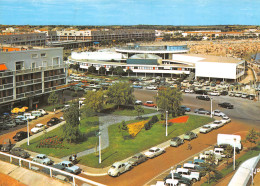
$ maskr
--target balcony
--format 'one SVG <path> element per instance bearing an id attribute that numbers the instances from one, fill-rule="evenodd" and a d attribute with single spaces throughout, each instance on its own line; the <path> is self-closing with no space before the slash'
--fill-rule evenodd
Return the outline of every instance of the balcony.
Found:
<path id="1" fill-rule="evenodd" d="M 42 90 L 40 89 L 38 90 L 32 91 L 19 94 L 16 95 L 17 100 L 18 99 L 32 97 L 36 95 L 42 94 Z"/>
<path id="2" fill-rule="evenodd" d="M 14 72 L 10 71 L 11 72 L 2 72 L 0 73 L 0 77 L 2 77 L 13 76 Z"/>
<path id="3" fill-rule="evenodd" d="M 55 69 L 66 68 L 66 65 L 67 64 L 63 63 L 62 64 L 50 66 L 45 67 L 41 67 L 30 69 L 19 70 L 15 71 L 15 74 L 18 75 L 23 74 L 27 74 L 31 73 L 44 71 L 51 70 Z"/>
<path id="4" fill-rule="evenodd" d="M 60 74 L 62 75 L 58 75 L 46 77 L 45 76 L 44 81 L 49 81 L 61 79 L 63 79 L 67 76 L 64 74 Z"/>
<path id="5" fill-rule="evenodd" d="M 8 102 L 9 101 L 13 100 L 13 94 L 12 96 L 8 96 L 6 97 L 0 98 L 0 103 Z"/>
<path id="6" fill-rule="evenodd" d="M 6 84 L 0 85 L 0 90 L 8 89 L 13 88 L 13 83 L 9 83 L 11 84 Z"/>
<path id="7" fill-rule="evenodd" d="M 24 81 L 16 82 L 16 87 L 24 86 L 34 84 L 41 83 L 41 78 L 39 78 L 37 79 L 28 80 Z"/>

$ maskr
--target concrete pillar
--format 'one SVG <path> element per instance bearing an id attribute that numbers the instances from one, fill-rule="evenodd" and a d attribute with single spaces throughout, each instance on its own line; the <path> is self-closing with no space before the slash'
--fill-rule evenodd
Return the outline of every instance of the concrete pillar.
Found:
<path id="1" fill-rule="evenodd" d="M 31 110 L 33 107 L 33 98 L 29 98 L 29 109 Z"/>
<path id="2" fill-rule="evenodd" d="M 16 97 L 16 77 L 17 76 L 13 75 L 13 98 L 15 101 Z"/>
<path id="3" fill-rule="evenodd" d="M 41 77 L 42 89 L 42 93 L 44 93 L 44 87 L 45 89 L 44 84 L 44 71 L 41 72 Z M 66 83 L 67 85 L 67 82 Z"/>

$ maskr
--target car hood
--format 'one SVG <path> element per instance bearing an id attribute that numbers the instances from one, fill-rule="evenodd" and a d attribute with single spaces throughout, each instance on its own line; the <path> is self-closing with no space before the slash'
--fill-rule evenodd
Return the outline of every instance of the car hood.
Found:
<path id="1" fill-rule="evenodd" d="M 207 131 L 209 129 L 203 128 L 201 128 L 200 131 Z"/>
<path id="2" fill-rule="evenodd" d="M 148 152 L 150 151 L 143 153 L 147 156 L 150 156 L 154 154 L 153 152 Z"/>
<path id="3" fill-rule="evenodd" d="M 133 163 L 137 161 L 138 160 L 134 158 L 130 158 L 128 161 L 128 162 Z"/>
<path id="4" fill-rule="evenodd" d="M 75 165 L 71 167 L 66 167 L 69 169 L 75 171 L 79 170 L 81 169 L 77 166 Z"/>

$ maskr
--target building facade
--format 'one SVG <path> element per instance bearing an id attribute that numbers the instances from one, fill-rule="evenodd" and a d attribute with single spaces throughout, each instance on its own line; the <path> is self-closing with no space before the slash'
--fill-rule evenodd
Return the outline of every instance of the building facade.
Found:
<path id="1" fill-rule="evenodd" d="M 40 49 L 34 49 L 18 51 L 6 52 L 0 52 L 0 107 L 5 109 L 7 105 L 10 108 L 17 103 L 20 102 L 33 109 L 38 102 L 39 104 L 39 100 L 44 98 L 45 95 L 53 91 L 62 90 L 66 88 L 66 65 L 63 61 L 63 48 L 44 48 Z"/>
<path id="2" fill-rule="evenodd" d="M 0 44 L 4 45 L 8 44 L 13 45 L 21 45 L 38 46 L 45 46 L 46 44 L 46 33 L 19 33 L 21 34 L 16 34 L 0 35 Z"/>

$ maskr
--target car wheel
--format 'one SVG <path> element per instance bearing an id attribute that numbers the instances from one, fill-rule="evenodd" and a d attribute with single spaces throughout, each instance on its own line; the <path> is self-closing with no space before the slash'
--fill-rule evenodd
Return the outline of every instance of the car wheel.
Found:
<path id="1" fill-rule="evenodd" d="M 194 177 L 191 181 L 194 183 L 197 182 L 197 181 Z"/>
<path id="2" fill-rule="evenodd" d="M 119 177 L 120 176 L 120 172 L 118 172 L 116 176 Z"/>

